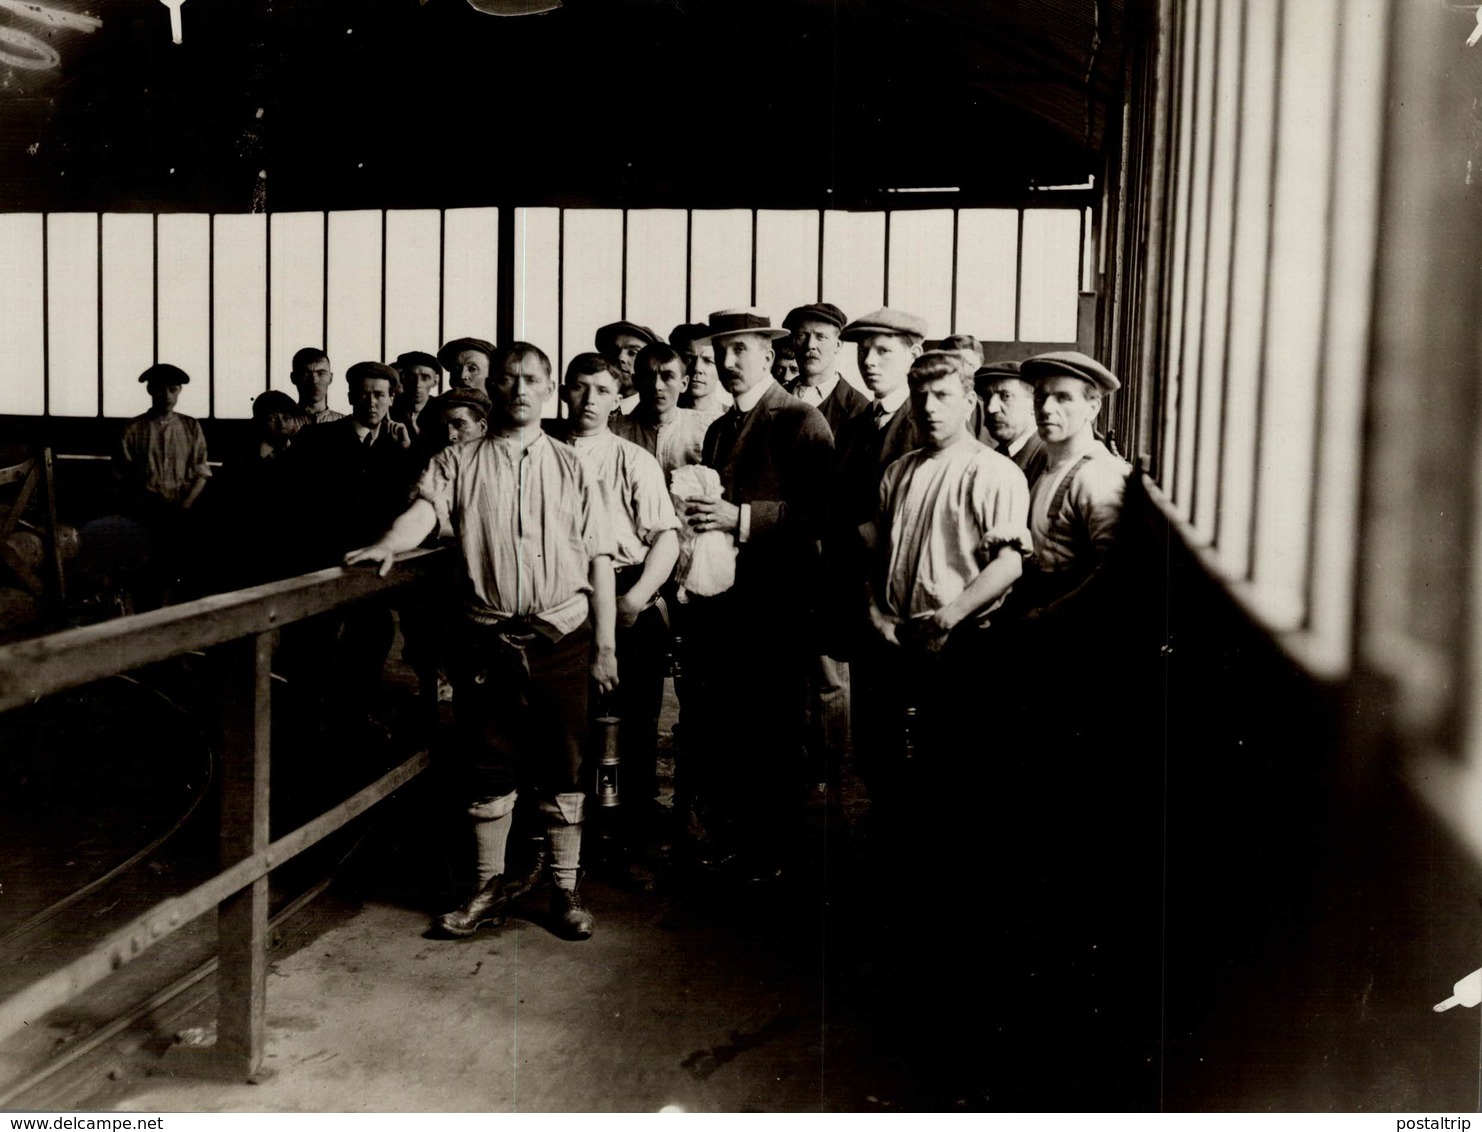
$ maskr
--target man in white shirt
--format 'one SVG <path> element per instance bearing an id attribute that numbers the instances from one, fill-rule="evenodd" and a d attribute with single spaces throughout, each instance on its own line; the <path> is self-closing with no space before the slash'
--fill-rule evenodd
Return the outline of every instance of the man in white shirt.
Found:
<path id="1" fill-rule="evenodd" d="M 678 554 L 678 521 L 660 464 L 647 451 L 611 432 L 608 421 L 613 418 L 621 377 L 617 364 L 602 355 L 584 352 L 569 362 L 562 391 L 570 413 L 567 440 L 576 450 L 601 496 L 612 534 L 617 626 L 616 645 L 621 682 L 608 701 L 620 719 L 621 807 L 630 838 L 641 835 L 657 815 L 657 738 L 670 636 L 659 590 L 670 579 Z"/>
<path id="2" fill-rule="evenodd" d="M 298 391 L 300 408 L 309 419 L 309 424 L 323 424 L 342 419 L 347 415 L 328 408 L 326 394 L 333 381 L 332 366 L 324 350 L 313 347 L 305 347 L 295 352 L 292 359 L 291 380 Z"/>
<path id="3" fill-rule="evenodd" d="M 657 459 L 667 481 L 674 468 L 700 463 L 707 422 L 696 410 L 680 408 L 680 400 L 689 384 L 684 360 L 674 348 L 664 343 L 654 343 L 642 348 L 635 362 L 635 378 L 639 404 L 632 413 L 615 417 L 610 426 L 614 434 L 642 448 Z"/>

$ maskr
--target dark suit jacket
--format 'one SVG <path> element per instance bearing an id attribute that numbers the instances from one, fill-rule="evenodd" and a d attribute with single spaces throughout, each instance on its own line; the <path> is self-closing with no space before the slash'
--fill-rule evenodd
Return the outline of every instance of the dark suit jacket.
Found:
<path id="1" fill-rule="evenodd" d="M 829 396 L 818 406 L 830 428 L 831 433 L 837 438 L 842 422 L 870 407 L 870 400 L 841 376 Z M 803 383 L 801 378 L 785 387 L 787 391 L 796 397 Z"/>
<path id="2" fill-rule="evenodd" d="M 1045 443 L 1036 429 L 1019 452 L 1011 457 L 1023 473 L 1031 488 L 1047 466 L 1048 454 Z M 991 446 L 998 448 L 997 442 L 993 442 Z"/>
<path id="3" fill-rule="evenodd" d="M 796 607 L 793 600 L 818 581 L 820 569 L 819 546 L 825 524 L 832 438 L 826 422 L 819 410 L 791 396 L 780 386 L 774 384 L 739 422 L 731 411 L 714 421 L 706 432 L 701 463 L 718 470 L 727 502 L 751 505 L 749 540 L 738 545 L 736 590 L 743 596 L 764 596 L 778 610 Z"/>
<path id="4" fill-rule="evenodd" d="M 284 468 L 301 490 L 300 508 L 292 525 L 309 570 L 335 564 L 346 551 L 374 542 L 407 506 L 417 471 L 415 450 L 403 447 L 382 428 L 372 446 L 366 446 L 356 434 L 352 416 L 337 421 L 312 426 L 301 433 L 286 454 L 292 466 Z"/>

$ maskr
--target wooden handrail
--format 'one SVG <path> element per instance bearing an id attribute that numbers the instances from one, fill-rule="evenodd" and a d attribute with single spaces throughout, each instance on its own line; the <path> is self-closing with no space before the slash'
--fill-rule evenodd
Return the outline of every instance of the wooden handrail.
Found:
<path id="1" fill-rule="evenodd" d="M 402 554 L 390 575 L 382 580 L 372 569 L 335 567 L 287 579 L 23 641 L 0 647 L 0 712 L 31 703 L 47 695 L 174 657 L 282 626 L 400 588 L 419 576 L 406 566 L 439 552 L 425 549 Z"/>

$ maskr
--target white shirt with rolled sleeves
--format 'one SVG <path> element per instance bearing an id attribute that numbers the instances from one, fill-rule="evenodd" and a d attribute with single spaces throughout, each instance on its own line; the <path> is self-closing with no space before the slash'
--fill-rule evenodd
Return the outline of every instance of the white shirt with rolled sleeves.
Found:
<path id="1" fill-rule="evenodd" d="M 613 567 L 619 569 L 643 564 L 652 545 L 663 531 L 679 529 L 679 522 L 658 461 L 641 447 L 607 432 L 591 437 L 573 437 L 570 443 L 590 472 L 601 497 L 613 539 Z"/>
<path id="2" fill-rule="evenodd" d="M 886 590 L 882 607 L 896 617 L 909 618 L 932 613 L 955 600 L 999 552 L 1006 547 L 1028 558 L 1032 548 L 1027 522 L 1029 491 L 1024 475 L 1012 461 L 969 437 L 940 450 L 920 448 L 893 462 L 883 474 L 875 536 L 883 540 L 887 556 Z M 980 623 L 1002 604 L 1006 594 L 973 616 Z"/>

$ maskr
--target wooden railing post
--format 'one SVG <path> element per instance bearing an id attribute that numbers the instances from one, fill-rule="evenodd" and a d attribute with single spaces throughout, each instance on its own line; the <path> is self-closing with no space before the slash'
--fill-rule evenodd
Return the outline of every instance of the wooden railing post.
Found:
<path id="1" fill-rule="evenodd" d="M 221 867 L 225 869 L 269 846 L 270 684 L 273 632 L 261 632 L 223 647 L 229 659 L 223 709 L 223 739 L 221 757 Z M 216 1058 L 220 1072 L 245 1080 L 258 1072 L 265 1052 L 265 1004 L 268 933 L 268 877 L 264 875 L 218 905 L 218 1022 Z"/>

